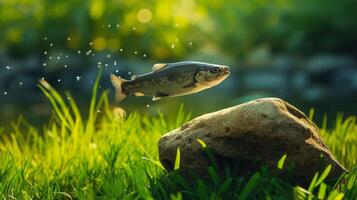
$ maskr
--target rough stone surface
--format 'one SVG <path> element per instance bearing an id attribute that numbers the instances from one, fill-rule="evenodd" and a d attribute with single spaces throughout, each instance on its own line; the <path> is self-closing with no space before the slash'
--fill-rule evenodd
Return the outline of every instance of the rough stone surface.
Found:
<path id="1" fill-rule="evenodd" d="M 285 154 L 287 155 L 284 166 L 283 171 L 291 170 L 290 175 L 296 182 L 309 182 L 316 171 L 322 171 L 330 163 L 332 167 L 329 178 L 334 178 L 347 170 L 339 164 L 323 142 L 319 135 L 319 131 L 315 124 L 308 119 L 306 115 L 288 103 L 280 99 L 274 98 L 262 98 L 212 113 L 206 114 L 196 118 L 176 129 L 162 136 L 159 142 L 159 156 L 160 160 L 166 169 L 170 171 L 173 170 L 177 149 L 179 146 L 181 154 L 180 170 L 188 172 L 195 172 L 199 174 L 206 174 L 206 168 L 210 163 L 206 155 L 202 150 L 202 146 L 197 142 L 197 138 L 203 140 L 209 149 L 211 149 L 219 167 L 227 164 L 234 169 L 235 174 L 245 174 L 257 170 L 264 165 L 276 169 L 277 162 Z"/>

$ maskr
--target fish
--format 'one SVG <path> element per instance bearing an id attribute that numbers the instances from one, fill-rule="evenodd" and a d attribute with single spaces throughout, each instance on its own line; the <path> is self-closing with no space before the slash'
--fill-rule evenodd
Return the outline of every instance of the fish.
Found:
<path id="1" fill-rule="evenodd" d="M 165 97 L 173 97 L 186 95 L 196 93 L 220 84 L 224 80 L 230 75 L 229 66 L 192 61 L 181 61 L 183 62 L 167 63 L 161 63 L 155 64 L 152 68 L 153 71 L 149 73 L 141 75 L 136 75 L 132 76 L 131 80 L 126 80 L 113 74 L 110 75 L 111 82 L 115 89 L 115 98 L 117 102 L 121 102 L 127 95 L 138 96 L 152 96 L 152 100 L 155 101 Z"/>

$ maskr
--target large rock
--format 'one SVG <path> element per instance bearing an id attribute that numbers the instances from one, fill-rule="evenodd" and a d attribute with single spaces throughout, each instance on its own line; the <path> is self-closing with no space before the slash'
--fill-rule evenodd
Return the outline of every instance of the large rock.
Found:
<path id="1" fill-rule="evenodd" d="M 159 142 L 159 156 L 160 160 L 166 169 L 170 171 L 173 170 L 177 149 L 178 147 L 181 153 L 180 170 L 183 172 L 195 172 L 199 174 L 205 174 L 207 166 L 210 165 L 207 155 L 202 150 L 202 146 L 197 142 L 197 138 L 203 140 L 209 149 L 211 149 L 219 167 L 221 167 L 227 164 L 234 169 L 235 174 L 245 174 L 257 170 L 264 165 L 276 169 L 277 162 L 285 154 L 287 155 L 283 171 L 292 168 L 291 177 L 299 183 L 306 183 L 310 181 L 316 171 L 323 171 L 330 163 L 332 167 L 329 178 L 337 177 L 341 174 L 346 171 L 337 161 L 323 142 L 319 135 L 319 131 L 315 124 L 308 119 L 306 115 L 288 103 L 280 99 L 274 98 L 263 98 L 205 115 L 198 117 L 176 129 L 162 136 Z"/>

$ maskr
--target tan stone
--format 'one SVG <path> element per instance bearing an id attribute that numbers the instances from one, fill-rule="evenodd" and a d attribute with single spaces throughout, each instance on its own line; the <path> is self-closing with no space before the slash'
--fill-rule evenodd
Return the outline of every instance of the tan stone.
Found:
<path id="1" fill-rule="evenodd" d="M 159 156 L 160 160 L 166 169 L 170 171 L 173 169 L 177 148 L 180 148 L 181 155 L 180 170 L 188 172 L 196 172 L 199 174 L 205 174 L 207 166 L 210 164 L 208 159 L 197 139 L 203 140 L 212 152 L 217 161 L 218 166 L 223 166 L 227 164 L 238 174 L 245 174 L 252 171 L 258 170 L 261 166 L 265 165 L 271 168 L 275 168 L 279 159 L 285 154 L 287 155 L 284 167 L 285 171 L 288 167 L 293 167 L 292 178 L 298 182 L 303 182 L 310 181 L 312 177 L 317 170 L 322 171 L 330 163 L 332 167 L 329 178 L 336 177 L 347 170 L 339 164 L 323 142 L 319 135 L 319 131 L 315 124 L 308 119 L 306 115 L 288 103 L 280 99 L 274 98 L 262 98 L 212 113 L 206 114 L 196 118 L 176 129 L 162 136 L 159 142 Z"/>

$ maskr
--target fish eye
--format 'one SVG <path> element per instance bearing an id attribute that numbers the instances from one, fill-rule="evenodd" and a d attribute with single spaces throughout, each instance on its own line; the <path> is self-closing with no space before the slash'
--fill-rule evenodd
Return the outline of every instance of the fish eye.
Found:
<path id="1" fill-rule="evenodd" d="M 210 72 L 215 73 L 219 73 L 220 72 L 220 68 L 219 67 L 215 67 L 211 69 Z"/>

